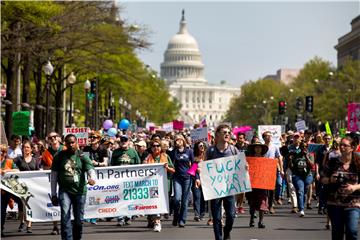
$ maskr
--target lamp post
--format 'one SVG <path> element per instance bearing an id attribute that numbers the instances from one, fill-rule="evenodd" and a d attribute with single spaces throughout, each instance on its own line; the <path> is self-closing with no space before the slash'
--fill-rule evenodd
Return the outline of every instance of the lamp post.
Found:
<path id="1" fill-rule="evenodd" d="M 88 127 L 89 123 L 88 122 L 89 106 L 89 101 L 88 97 L 89 91 L 91 87 L 91 84 L 89 80 L 87 80 L 84 82 L 85 96 L 85 127 Z"/>
<path id="2" fill-rule="evenodd" d="M 120 96 L 119 98 L 119 119 L 123 118 L 122 117 L 122 106 L 124 102 L 124 101 Z"/>
<path id="3" fill-rule="evenodd" d="M 46 136 L 49 133 L 50 129 L 50 109 L 49 111 L 50 104 L 49 100 L 50 92 L 51 75 L 52 75 L 54 69 L 50 61 L 49 60 L 45 66 L 44 65 L 44 70 L 46 77 L 47 81 L 46 82 L 46 124 L 46 131 L 44 135 Z"/>
<path id="4" fill-rule="evenodd" d="M 73 89 L 73 85 L 74 85 L 76 81 L 76 77 L 72 71 L 71 73 L 68 77 L 67 80 L 67 84 L 71 85 L 70 86 L 70 103 L 69 120 L 69 127 L 73 126 L 72 125 L 72 103 Z"/>

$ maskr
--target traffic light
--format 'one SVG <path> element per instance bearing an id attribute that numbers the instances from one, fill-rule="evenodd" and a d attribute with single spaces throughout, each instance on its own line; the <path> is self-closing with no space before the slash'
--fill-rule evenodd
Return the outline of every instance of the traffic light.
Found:
<path id="1" fill-rule="evenodd" d="M 96 80 L 91 80 L 91 84 L 90 91 L 92 94 L 96 94 Z"/>
<path id="2" fill-rule="evenodd" d="M 297 110 L 301 110 L 303 106 L 303 101 L 301 97 L 297 97 L 296 100 L 295 107 Z"/>
<path id="3" fill-rule="evenodd" d="M 279 101 L 279 115 L 285 114 L 287 106 L 286 107 L 286 102 L 284 101 Z"/>
<path id="4" fill-rule="evenodd" d="M 313 112 L 313 96 L 306 96 L 305 107 L 306 112 Z"/>

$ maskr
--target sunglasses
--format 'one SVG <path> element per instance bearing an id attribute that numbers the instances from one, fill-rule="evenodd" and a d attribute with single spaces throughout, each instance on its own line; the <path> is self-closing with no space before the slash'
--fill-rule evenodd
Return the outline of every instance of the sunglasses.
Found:
<path id="1" fill-rule="evenodd" d="M 54 136 L 49 136 L 49 139 L 55 139 L 59 136 L 56 135 Z"/>
<path id="2" fill-rule="evenodd" d="M 160 145 L 152 145 L 152 147 L 160 147 Z"/>
<path id="3" fill-rule="evenodd" d="M 70 144 L 75 144 L 76 142 L 77 141 L 73 141 L 69 142 L 66 143 Z"/>
<path id="4" fill-rule="evenodd" d="M 94 136 L 90 136 L 89 139 L 95 139 L 99 137 Z"/>
<path id="5" fill-rule="evenodd" d="M 204 145 L 203 144 L 199 144 L 198 147 L 204 147 Z"/>
<path id="6" fill-rule="evenodd" d="M 223 135 L 230 134 L 232 133 L 229 131 L 221 131 L 220 133 Z"/>

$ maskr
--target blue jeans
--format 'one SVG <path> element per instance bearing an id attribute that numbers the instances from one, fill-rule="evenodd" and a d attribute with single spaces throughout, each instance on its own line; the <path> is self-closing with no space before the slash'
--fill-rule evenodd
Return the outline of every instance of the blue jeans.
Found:
<path id="1" fill-rule="evenodd" d="M 335 240 L 342 240 L 344 236 L 344 229 L 345 231 L 346 240 L 354 240 L 358 239 L 358 224 L 359 220 L 360 210 L 359 208 L 344 208 L 346 207 L 328 205 L 328 213 L 331 220 L 332 228 L 332 239 Z"/>
<path id="2" fill-rule="evenodd" d="M 193 180 L 192 187 L 193 199 L 194 213 L 195 217 L 199 217 L 201 218 L 205 216 L 205 201 L 203 195 L 201 185 L 198 189 L 195 185 L 195 180 Z"/>
<path id="3" fill-rule="evenodd" d="M 86 197 L 86 195 L 76 195 L 68 193 L 60 189 L 59 192 L 59 201 L 61 209 L 61 234 L 62 240 L 80 240 L 82 235 L 83 225 L 84 208 Z M 74 218 L 73 225 L 71 222 L 71 207 L 72 205 Z"/>
<path id="4" fill-rule="evenodd" d="M 298 205 L 299 211 L 303 211 L 304 209 L 304 204 L 306 195 L 308 190 L 308 186 L 313 182 L 313 178 L 311 174 L 305 177 L 301 177 L 294 174 L 292 176 L 293 183 L 295 187 L 297 195 Z"/>
<path id="5" fill-rule="evenodd" d="M 188 207 L 188 202 L 191 185 L 191 178 L 186 179 L 180 178 L 174 178 L 173 185 L 174 183 L 174 222 L 177 221 L 178 223 L 185 224 L 186 222 L 187 213 Z"/>
<path id="6" fill-rule="evenodd" d="M 225 211 L 226 217 L 226 221 L 224 229 L 224 236 L 229 236 L 233 226 L 235 215 L 235 200 L 234 196 L 229 196 L 225 197 L 211 200 L 211 208 L 213 219 L 213 228 L 216 240 L 221 240 L 223 239 L 222 230 L 222 224 L 221 222 L 222 216 L 221 212 L 222 208 L 222 203 L 223 203 Z"/>
<path id="7" fill-rule="evenodd" d="M 282 189 L 282 182 L 283 180 L 279 171 L 277 171 L 276 183 L 275 194 L 275 200 L 279 200 L 281 195 Z"/>

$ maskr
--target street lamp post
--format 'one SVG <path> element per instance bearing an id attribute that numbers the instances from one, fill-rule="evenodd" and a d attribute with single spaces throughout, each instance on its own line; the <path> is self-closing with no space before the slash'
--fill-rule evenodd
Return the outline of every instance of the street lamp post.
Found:
<path id="1" fill-rule="evenodd" d="M 50 94 L 50 90 L 51 76 L 53 72 L 54 69 L 50 61 L 49 60 L 45 66 L 44 65 L 44 70 L 46 77 L 47 81 L 46 82 L 46 124 L 46 131 L 44 135 L 46 136 L 49 133 L 50 129 L 50 109 L 49 111 L 50 105 L 50 98 L 49 100 Z"/>
<path id="2" fill-rule="evenodd" d="M 72 102 L 73 92 L 73 85 L 74 85 L 76 81 L 76 77 L 72 71 L 71 73 L 68 77 L 67 80 L 67 84 L 71 85 L 70 86 L 70 103 L 69 120 L 69 127 L 73 126 L 72 125 L 72 108 L 73 100 Z"/>
<path id="3" fill-rule="evenodd" d="M 122 117 L 122 106 L 124 102 L 124 101 L 120 96 L 119 98 L 119 119 L 123 118 Z"/>
<path id="4" fill-rule="evenodd" d="M 89 91 L 91 87 L 91 84 L 89 80 L 86 80 L 84 84 L 85 94 L 85 127 L 88 127 L 89 125 L 88 121 L 89 109 L 89 101 L 88 97 Z"/>

